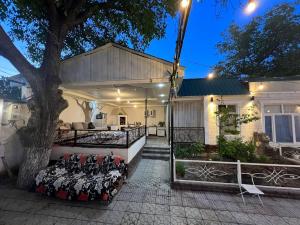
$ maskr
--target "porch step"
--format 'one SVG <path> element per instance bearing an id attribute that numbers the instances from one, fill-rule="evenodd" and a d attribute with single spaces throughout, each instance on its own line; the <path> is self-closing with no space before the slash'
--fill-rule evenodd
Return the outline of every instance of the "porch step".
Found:
<path id="1" fill-rule="evenodd" d="M 165 154 L 151 153 L 144 153 L 143 151 L 142 158 L 149 159 L 156 159 L 168 161 L 170 156 Z"/>
<path id="2" fill-rule="evenodd" d="M 144 149 L 143 153 L 147 153 L 158 154 L 164 154 L 168 155 L 170 154 L 170 150 L 169 149 L 165 149 L 151 148 L 144 148 Z"/>
<path id="3" fill-rule="evenodd" d="M 154 149 L 155 150 L 168 150 L 169 152 L 170 148 L 169 146 L 149 146 L 145 145 L 144 148 L 145 149 L 150 150 Z"/>

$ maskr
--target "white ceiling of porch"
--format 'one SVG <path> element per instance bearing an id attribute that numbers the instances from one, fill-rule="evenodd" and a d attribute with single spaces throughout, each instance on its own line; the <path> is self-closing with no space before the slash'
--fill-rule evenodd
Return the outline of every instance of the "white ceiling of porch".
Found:
<path id="1" fill-rule="evenodd" d="M 147 93 L 148 103 L 150 105 L 162 105 L 168 100 L 170 84 L 168 83 L 149 83 L 145 84 L 129 84 L 107 85 L 88 85 L 67 87 L 64 89 L 65 93 L 76 95 L 85 96 L 90 99 L 93 99 L 101 103 L 108 104 L 113 106 L 132 107 L 145 104 L 146 93 Z"/>

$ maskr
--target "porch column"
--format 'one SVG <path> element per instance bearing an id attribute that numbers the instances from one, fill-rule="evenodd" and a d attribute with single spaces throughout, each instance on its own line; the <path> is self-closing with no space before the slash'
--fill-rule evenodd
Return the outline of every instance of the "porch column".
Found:
<path id="1" fill-rule="evenodd" d="M 3 99 L 0 99 L 0 137 L 2 137 L 2 124 L 1 126 L 2 122 L 3 112 L 4 103 Z"/>
<path id="2" fill-rule="evenodd" d="M 147 93 L 147 89 L 145 89 L 145 134 L 147 137 L 147 116 L 148 118 L 147 104 L 148 102 L 146 101 L 148 101 L 147 97 L 148 99 Z"/>

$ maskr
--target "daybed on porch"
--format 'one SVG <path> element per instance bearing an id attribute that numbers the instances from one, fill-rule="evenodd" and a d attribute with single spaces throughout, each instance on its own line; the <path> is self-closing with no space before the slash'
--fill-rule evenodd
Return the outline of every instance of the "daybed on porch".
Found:
<path id="1" fill-rule="evenodd" d="M 70 154 L 66 154 L 60 158 L 55 165 L 47 167 L 46 169 L 40 171 L 36 178 L 36 186 L 35 188 L 36 192 L 42 193 L 51 196 L 55 196 L 62 199 L 86 201 L 91 200 L 100 200 L 108 202 L 112 200 L 113 196 L 118 192 L 127 176 L 127 164 L 125 164 L 124 159 L 118 156 L 110 155 L 103 156 L 99 155 Z"/>

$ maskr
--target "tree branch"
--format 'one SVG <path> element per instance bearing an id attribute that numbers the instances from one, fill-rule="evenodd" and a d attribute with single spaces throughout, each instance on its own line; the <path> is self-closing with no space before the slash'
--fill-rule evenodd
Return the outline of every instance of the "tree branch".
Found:
<path id="1" fill-rule="evenodd" d="M 36 81 L 37 77 L 35 74 L 36 74 L 36 68 L 29 63 L 28 61 L 22 54 L 15 46 L 2 27 L 1 25 L 0 27 L 0 44 L 1 42 L 0 49 L 0 55 L 9 60 L 26 79 L 32 86 Z"/>

